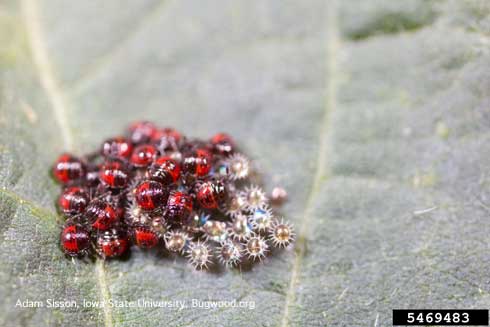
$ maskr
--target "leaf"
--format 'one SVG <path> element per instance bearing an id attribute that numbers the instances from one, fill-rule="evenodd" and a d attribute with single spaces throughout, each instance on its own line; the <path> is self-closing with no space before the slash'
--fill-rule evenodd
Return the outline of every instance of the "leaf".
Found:
<path id="1" fill-rule="evenodd" d="M 0 324 L 7 326 L 65 325 L 82 326 L 201 326 L 205 325 L 262 326 L 323 326 L 390 325 L 392 308 L 487 308 L 490 304 L 487 268 L 490 201 L 488 191 L 488 85 L 489 4 L 476 1 L 336 1 L 246 1 L 207 2 L 187 1 L 62 1 L 8 0 L 0 4 L 0 206 Z M 145 118 L 176 127 L 189 135 L 206 137 L 220 130 L 231 132 L 262 169 L 267 190 L 278 184 L 288 189 L 290 200 L 281 212 L 295 223 L 300 235 L 295 247 L 250 270 L 217 273 L 195 272 L 182 262 L 135 250 L 129 261 L 89 262 L 66 260 L 58 248 L 59 220 L 53 208 L 58 189 L 47 173 L 56 155 L 66 149 L 80 154 L 94 149 L 103 138 L 122 131 L 129 121 Z M 190 307 L 192 299 L 254 301 L 255 308 L 114 308 L 16 308 L 16 300 L 75 300 L 81 307 L 82 301 L 134 301 L 138 299 L 185 300 Z"/>

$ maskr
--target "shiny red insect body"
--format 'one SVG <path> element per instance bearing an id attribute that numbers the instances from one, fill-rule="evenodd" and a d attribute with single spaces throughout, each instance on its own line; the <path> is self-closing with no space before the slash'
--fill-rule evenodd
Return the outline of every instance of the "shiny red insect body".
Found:
<path id="1" fill-rule="evenodd" d="M 104 156 L 108 157 L 123 158 L 128 158 L 131 156 L 133 147 L 130 141 L 123 137 L 116 137 L 106 140 L 102 145 L 101 152 Z"/>
<path id="2" fill-rule="evenodd" d="M 151 180 L 147 180 L 140 183 L 136 188 L 134 193 L 136 202 L 141 209 L 146 210 L 153 210 L 157 209 L 163 205 L 167 200 L 168 196 L 168 192 L 161 183 Z"/>
<path id="3" fill-rule="evenodd" d="M 58 205 L 61 211 L 66 215 L 74 215 L 82 213 L 85 209 L 89 201 L 89 197 L 88 193 L 85 188 L 79 187 L 67 187 L 63 192 L 58 199 Z"/>
<path id="4" fill-rule="evenodd" d="M 209 181 L 202 184 L 198 187 L 197 196 L 197 200 L 200 205 L 205 208 L 210 209 L 214 209 L 218 208 L 226 196 L 226 192 L 225 185 L 220 181 Z"/>
<path id="5" fill-rule="evenodd" d="M 125 198 L 120 195 L 112 194 L 110 193 L 112 192 L 108 192 L 102 197 L 99 196 L 98 198 L 107 203 L 113 208 L 116 214 L 116 220 L 122 219 L 124 217 L 126 204 L 125 203 Z"/>
<path id="6" fill-rule="evenodd" d="M 233 153 L 235 147 L 233 139 L 227 134 L 225 133 L 219 133 L 214 135 L 211 139 L 211 144 L 214 152 L 221 155 L 227 156 Z"/>
<path id="7" fill-rule="evenodd" d="M 156 149 L 153 145 L 145 144 L 143 145 L 137 146 L 134 150 L 131 156 L 130 161 L 134 166 L 139 167 L 145 167 L 151 164 L 155 158 L 157 154 L 157 150 Z"/>
<path id="8" fill-rule="evenodd" d="M 72 223 L 68 223 L 64 228 L 61 233 L 60 239 L 62 248 L 65 254 L 72 256 L 80 256 L 85 254 L 88 252 L 90 245 L 90 237 L 89 233 L 85 228 L 80 225 Z"/>
<path id="9" fill-rule="evenodd" d="M 129 138 L 133 144 L 137 144 L 148 143 L 156 133 L 157 133 L 158 129 L 155 124 L 147 121 L 138 121 L 130 125 L 128 129 L 129 131 Z"/>
<path id="10" fill-rule="evenodd" d="M 162 152 L 176 150 L 178 149 L 182 136 L 178 131 L 172 128 L 164 128 L 162 129 L 158 129 L 152 136 L 151 142 Z"/>
<path id="11" fill-rule="evenodd" d="M 107 186 L 111 188 L 123 188 L 127 185 L 130 178 L 129 171 L 126 165 L 123 161 L 115 159 L 106 161 L 100 168 L 99 175 L 101 181 Z"/>
<path id="12" fill-rule="evenodd" d="M 149 174 L 151 178 L 156 180 L 160 182 L 165 185 L 168 185 L 177 182 L 179 178 L 181 173 L 181 169 L 179 164 L 174 160 L 169 157 L 165 156 L 164 157 L 160 157 L 156 159 L 154 163 L 150 166 L 149 170 Z"/>
<path id="13" fill-rule="evenodd" d="M 97 249 L 100 254 L 105 258 L 118 257 L 122 255 L 128 250 L 129 246 L 129 240 L 127 236 L 126 232 L 120 229 L 113 228 L 105 232 L 97 238 Z"/>
<path id="14" fill-rule="evenodd" d="M 57 181 L 63 184 L 78 180 L 85 176 L 85 164 L 78 158 L 70 154 L 65 153 L 60 156 L 57 160 L 52 170 L 53 174 Z"/>
<path id="15" fill-rule="evenodd" d="M 180 223 L 188 217 L 191 213 L 193 206 L 193 202 L 191 196 L 183 192 L 175 191 L 170 194 L 168 198 L 166 208 L 165 217 L 169 222 L 174 223 Z"/>
<path id="16" fill-rule="evenodd" d="M 60 156 L 52 169 L 52 173 L 62 189 L 57 201 L 58 211 L 67 221 L 61 230 L 60 245 L 67 256 L 96 255 L 104 259 L 123 257 L 131 250 L 132 245 L 145 249 L 155 248 L 187 256 L 191 264 L 198 269 L 204 269 L 213 260 L 230 267 L 250 263 L 256 258 L 262 258 L 270 242 L 273 247 L 286 247 L 294 237 L 294 231 L 287 223 L 274 217 L 265 192 L 256 184 L 259 179 L 248 157 L 241 153 L 238 145 L 228 133 L 218 133 L 207 139 L 188 137 L 173 128 L 163 128 L 147 121 L 139 121 L 130 125 L 123 133 L 107 139 L 95 150 L 77 157 L 66 153 Z M 168 122 L 171 116 L 161 117 Z"/>
<path id="17" fill-rule="evenodd" d="M 108 203 L 98 199 L 94 199 L 96 200 L 92 200 L 86 209 L 85 216 L 92 228 L 98 230 L 107 230 L 118 220 L 118 216 L 116 210 Z"/>
<path id="18" fill-rule="evenodd" d="M 135 245 L 141 248 L 151 248 L 155 247 L 158 243 L 159 239 L 157 233 L 152 230 L 149 228 L 141 226 L 137 226 L 139 227 L 134 227 L 133 232 L 133 241 Z"/>
<path id="19" fill-rule="evenodd" d="M 211 153 L 207 150 L 201 148 L 194 151 L 192 154 L 185 157 L 183 163 L 183 170 L 187 173 L 194 174 L 199 177 L 203 177 L 207 175 L 211 169 L 212 161 L 212 157 Z"/>

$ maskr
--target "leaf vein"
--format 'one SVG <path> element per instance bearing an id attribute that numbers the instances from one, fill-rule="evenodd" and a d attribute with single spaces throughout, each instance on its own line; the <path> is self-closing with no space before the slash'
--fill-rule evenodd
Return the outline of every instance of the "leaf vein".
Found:
<path id="1" fill-rule="evenodd" d="M 22 0 L 22 6 L 23 18 L 27 31 L 29 44 L 34 63 L 41 85 L 45 91 L 51 104 L 52 110 L 56 121 L 60 128 L 64 147 L 69 151 L 73 150 L 73 140 L 67 116 L 67 103 L 58 81 L 55 77 L 54 71 L 45 46 L 44 35 L 39 15 L 38 1 L 34 0 Z"/>
<path id="2" fill-rule="evenodd" d="M 22 205 L 27 207 L 31 212 L 35 216 L 44 220 L 53 221 L 59 221 L 58 215 L 57 215 L 49 210 L 42 207 L 38 205 L 30 200 L 24 198 L 16 193 L 5 188 L 0 188 L 0 195 L 10 198 L 14 202 L 20 206 Z M 45 219 L 49 217 L 54 219 Z"/>
<path id="3" fill-rule="evenodd" d="M 67 151 L 72 151 L 74 147 L 73 139 L 67 116 L 68 109 L 68 104 L 57 79 L 55 77 L 54 71 L 46 49 L 42 25 L 40 21 L 38 3 L 36 0 L 22 0 L 22 6 L 23 18 L 27 31 L 29 44 L 33 58 L 34 64 L 38 73 L 41 85 L 45 91 L 51 104 L 55 119 L 60 128 L 64 146 Z M 96 267 L 96 281 L 99 286 L 101 296 L 106 304 L 110 298 L 110 295 L 107 284 L 104 267 L 104 261 L 98 260 Z M 105 327 L 113 326 L 112 311 L 110 305 L 104 305 L 103 308 Z M 12 197 L 20 203 L 23 202 L 17 198 Z"/>
<path id="4" fill-rule="evenodd" d="M 111 297 L 108 286 L 106 276 L 105 268 L 104 266 L 105 262 L 102 260 L 97 260 L 96 269 L 97 280 L 100 287 L 99 286 L 100 295 L 103 301 L 104 325 L 107 327 L 112 327 L 113 325 L 112 310 L 109 304 Z"/>
<path id="5" fill-rule="evenodd" d="M 306 249 L 306 236 L 308 232 L 310 224 L 310 219 L 314 209 L 314 202 L 324 181 L 328 179 L 330 173 L 327 168 L 327 152 L 329 127 L 330 117 L 336 104 L 336 57 L 338 49 L 338 42 L 336 12 L 336 0 L 330 2 L 327 14 L 327 34 L 326 65 L 326 75 L 327 77 L 323 118 L 319 132 L 319 146 L 315 172 L 309 194 L 308 195 L 299 230 L 297 244 L 296 242 L 297 249 L 285 302 L 281 326 L 285 327 L 289 325 L 290 308 L 295 300 L 296 286 L 298 282 L 302 262 Z"/>

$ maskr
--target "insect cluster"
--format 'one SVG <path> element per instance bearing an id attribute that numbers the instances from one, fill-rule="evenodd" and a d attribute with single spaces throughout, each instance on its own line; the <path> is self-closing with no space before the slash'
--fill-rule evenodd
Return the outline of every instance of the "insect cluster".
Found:
<path id="1" fill-rule="evenodd" d="M 81 157 L 65 153 L 60 156 L 53 167 L 53 175 L 63 188 L 58 200 L 59 211 L 67 218 L 61 233 L 61 247 L 68 256 L 77 257 L 96 254 L 105 259 L 124 255 L 132 245 L 145 249 L 161 247 L 167 251 L 186 256 L 196 269 L 207 268 L 209 264 L 218 262 L 228 267 L 237 266 L 245 262 L 261 261 L 270 251 L 271 247 L 284 248 L 294 241 L 294 231 L 290 224 L 274 216 L 265 193 L 261 188 L 250 183 L 251 167 L 249 159 L 237 150 L 235 143 L 229 135 L 222 133 L 214 135 L 210 140 L 188 139 L 172 128 L 160 128 L 150 122 L 137 122 L 130 125 L 125 136 L 114 137 L 103 142 L 100 151 Z M 274 199 L 279 201 L 284 198 L 284 194 Z"/>

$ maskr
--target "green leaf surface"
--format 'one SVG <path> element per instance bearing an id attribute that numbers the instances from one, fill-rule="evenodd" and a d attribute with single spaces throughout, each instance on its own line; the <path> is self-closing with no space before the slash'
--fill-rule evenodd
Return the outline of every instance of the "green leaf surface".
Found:
<path id="1" fill-rule="evenodd" d="M 7 0 L 0 3 L 0 326 L 389 326 L 392 308 L 490 308 L 490 291 L 488 242 L 490 201 L 489 180 L 490 75 L 486 69 L 489 60 L 490 6 L 484 1 L 262 1 L 128 1 Z M 59 222 L 53 205 L 59 189 L 49 177 L 49 166 L 64 149 L 79 154 L 95 149 L 104 137 L 120 133 L 131 120 L 149 119 L 198 137 L 207 137 L 218 131 L 229 131 L 263 171 L 266 190 L 280 184 L 289 191 L 289 200 L 281 212 L 296 225 L 299 235 L 294 251 L 286 251 L 247 271 L 197 272 L 180 260 L 134 250 L 129 261 L 68 261 L 58 248 Z M 16 308 L 16 300 L 75 300 L 81 307 L 82 301 L 133 301 L 141 298 L 159 300 L 233 300 L 254 301 L 256 308 L 118 308 Z"/>

